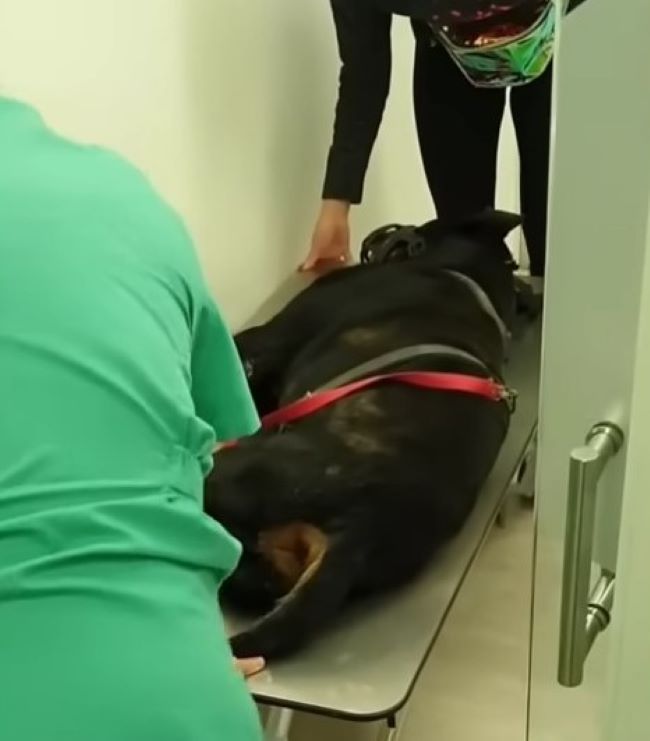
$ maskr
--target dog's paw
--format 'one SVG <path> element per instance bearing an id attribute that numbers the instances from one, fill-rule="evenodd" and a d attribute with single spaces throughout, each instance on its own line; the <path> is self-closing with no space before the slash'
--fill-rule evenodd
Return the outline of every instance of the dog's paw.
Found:
<path id="1" fill-rule="evenodd" d="M 253 632 L 244 632 L 234 636 L 230 640 L 230 644 L 233 655 L 238 659 L 243 659 L 254 658 L 264 656 L 263 647 Z"/>
<path id="2" fill-rule="evenodd" d="M 230 643 L 233 655 L 238 659 L 261 657 L 267 660 L 283 659 L 292 654 L 298 649 L 299 645 L 294 639 L 276 628 L 262 623 L 258 626 L 234 636 L 230 639 Z"/>

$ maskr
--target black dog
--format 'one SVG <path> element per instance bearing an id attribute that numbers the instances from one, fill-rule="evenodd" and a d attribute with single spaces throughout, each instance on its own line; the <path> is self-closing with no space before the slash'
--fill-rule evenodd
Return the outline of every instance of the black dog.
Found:
<path id="1" fill-rule="evenodd" d="M 231 640 L 235 655 L 277 657 L 293 652 L 330 622 L 350 598 L 396 587 L 413 578 L 439 547 L 462 527 L 496 458 L 509 426 L 509 405 L 470 393 L 423 389 L 388 380 L 352 394 L 284 428 L 265 430 L 219 453 L 206 486 L 205 509 L 244 544 L 242 562 L 223 588 L 224 600 L 264 615 L 252 628 Z M 243 332 L 236 339 L 260 413 L 267 414 L 327 385 L 338 386 L 354 378 L 399 371 L 438 371 L 501 380 L 506 348 L 507 329 L 514 317 L 513 262 L 503 239 L 520 221 L 516 215 L 490 211 L 459 225 L 434 221 L 414 231 L 403 244 L 391 237 L 391 249 L 375 258 L 375 263 L 338 271 L 316 281 L 267 324 Z"/>

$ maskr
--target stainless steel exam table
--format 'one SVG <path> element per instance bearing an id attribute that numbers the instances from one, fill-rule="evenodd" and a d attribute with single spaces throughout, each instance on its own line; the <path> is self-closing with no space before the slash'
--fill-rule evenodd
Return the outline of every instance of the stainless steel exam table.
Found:
<path id="1" fill-rule="evenodd" d="M 513 344 L 506 374 L 508 385 L 518 391 L 518 401 L 509 432 L 495 466 L 484 487 L 472 515 L 459 535 L 439 553 L 425 573 L 415 583 L 397 593 L 370 601 L 344 614 L 340 622 L 308 648 L 292 659 L 275 664 L 249 683 L 257 703 L 270 708 L 267 723 L 267 737 L 273 741 L 287 740 L 294 710 L 356 722 L 385 721 L 380 731 L 385 739 L 397 739 L 397 716 L 408 701 L 457 595 L 495 520 L 511 495 L 532 491 L 537 418 L 541 331 L 539 322 L 529 326 Z M 265 316 L 282 304 L 276 295 L 264 312 Z"/>

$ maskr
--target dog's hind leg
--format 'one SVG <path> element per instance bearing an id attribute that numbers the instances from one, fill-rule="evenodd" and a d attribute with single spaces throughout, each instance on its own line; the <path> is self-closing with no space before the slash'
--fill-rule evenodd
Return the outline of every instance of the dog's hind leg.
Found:
<path id="1" fill-rule="evenodd" d="M 271 612 L 248 630 L 231 639 L 232 652 L 239 658 L 262 656 L 267 659 L 274 659 L 290 654 L 308 642 L 325 625 L 335 617 L 353 588 L 362 565 L 362 559 L 355 539 L 349 531 L 330 540 L 320 531 L 312 526 L 298 523 L 276 532 L 276 546 L 283 541 L 291 544 L 290 548 L 302 562 L 301 571 L 293 587 Z"/>
<path id="2" fill-rule="evenodd" d="M 223 602 L 230 605 L 243 612 L 258 616 L 272 610 L 277 601 L 285 594 L 286 590 L 283 580 L 271 564 L 256 554 L 251 554 L 245 549 L 235 572 L 224 582 L 219 593 Z"/>

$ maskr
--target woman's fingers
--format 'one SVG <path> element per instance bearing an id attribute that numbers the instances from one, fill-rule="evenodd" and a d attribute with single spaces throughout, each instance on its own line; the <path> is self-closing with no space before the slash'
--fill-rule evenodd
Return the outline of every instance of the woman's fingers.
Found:
<path id="1" fill-rule="evenodd" d="M 237 669 L 247 678 L 251 677 L 263 671 L 265 667 L 265 663 L 264 659 L 260 657 L 255 658 L 241 659 L 235 659 L 234 662 Z"/>

